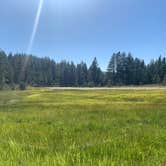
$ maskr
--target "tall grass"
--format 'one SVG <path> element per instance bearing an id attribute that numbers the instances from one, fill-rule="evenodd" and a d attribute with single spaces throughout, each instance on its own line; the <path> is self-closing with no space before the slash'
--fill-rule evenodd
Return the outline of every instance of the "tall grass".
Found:
<path id="1" fill-rule="evenodd" d="M 73 166 L 96 165 L 100 166 L 115 165 L 145 165 L 154 166 L 158 165 L 165 166 L 166 160 L 166 90 L 99 90 L 93 91 L 63 90 L 34 89 L 25 91 L 10 91 L 0 92 L 0 165 L 11 166 L 23 165 L 28 166 L 44 165 Z"/>

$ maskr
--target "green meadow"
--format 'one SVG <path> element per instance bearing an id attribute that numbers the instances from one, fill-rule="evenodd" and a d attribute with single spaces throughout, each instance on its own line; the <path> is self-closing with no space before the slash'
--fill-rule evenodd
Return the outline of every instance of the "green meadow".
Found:
<path id="1" fill-rule="evenodd" d="M 72 166 L 131 166 L 164 166 L 166 163 L 166 90 L 162 89 L 144 90 L 134 90 L 130 89 L 126 90 L 53 90 L 46 88 L 41 89 L 34 89 L 23 91 L 0 91 L 0 166 Z"/>

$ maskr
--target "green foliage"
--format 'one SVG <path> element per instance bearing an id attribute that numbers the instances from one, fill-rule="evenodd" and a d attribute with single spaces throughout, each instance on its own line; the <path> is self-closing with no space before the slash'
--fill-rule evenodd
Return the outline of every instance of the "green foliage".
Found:
<path id="1" fill-rule="evenodd" d="M 13 84 L 18 85 L 22 82 L 28 85 L 36 87 L 49 87 L 53 86 L 70 87 L 82 87 L 91 86 L 95 87 L 106 86 L 140 85 L 151 84 L 160 84 L 164 82 L 164 78 L 166 74 L 166 58 L 159 57 L 156 61 L 153 61 L 147 65 L 143 62 L 145 61 L 133 57 L 129 52 L 129 54 L 118 52 L 119 53 L 114 53 L 110 59 L 106 73 L 102 71 L 99 66 L 96 57 L 88 69 L 86 63 L 82 62 L 76 65 L 72 62 L 63 61 L 59 63 L 57 63 L 49 58 L 40 58 L 30 55 L 22 54 L 18 54 L 12 55 L 12 52 L 7 56 L 4 51 L 0 51 L 0 89 L 6 89 L 3 87 L 7 85 L 9 86 Z"/>
<path id="2" fill-rule="evenodd" d="M 122 53 L 118 52 L 117 54 L 113 54 L 113 55 L 109 63 L 107 71 L 107 77 L 108 85 L 135 85 L 146 84 L 146 67 L 144 61 L 142 61 L 137 58 L 134 59 L 130 53 L 127 55 L 124 53 Z M 151 83 L 149 82 L 148 82 L 149 84 Z"/>
<path id="3" fill-rule="evenodd" d="M 89 69 L 88 74 L 88 80 L 90 85 L 99 86 L 101 85 L 102 81 L 102 75 L 101 77 L 102 73 L 101 70 L 98 66 L 98 63 L 96 58 L 95 57 Z"/>
<path id="4" fill-rule="evenodd" d="M 88 69 L 86 63 L 82 62 L 81 63 L 77 65 L 76 74 L 76 78 L 77 86 L 87 86 L 88 80 Z"/>
<path id="5" fill-rule="evenodd" d="M 163 81 L 163 85 L 166 85 L 166 76 L 165 74 Z"/>
<path id="6" fill-rule="evenodd" d="M 131 165 L 165 165 L 166 161 L 166 156 L 165 152 L 166 146 L 165 142 L 166 134 L 166 104 L 166 90 L 107 90 L 86 91 L 66 90 L 35 89 L 23 91 L 0 91 L 0 161 L 1 165 L 51 165 L 98 165 L 102 166 L 109 165 L 122 165 L 126 166 Z"/>
<path id="7" fill-rule="evenodd" d="M 22 90 L 26 90 L 26 84 L 23 82 L 22 81 L 19 85 L 19 89 Z"/>
<path id="8" fill-rule="evenodd" d="M 8 83 L 8 66 L 7 55 L 4 53 L 6 52 L 0 51 L 0 82 L 1 90 L 5 84 Z"/>

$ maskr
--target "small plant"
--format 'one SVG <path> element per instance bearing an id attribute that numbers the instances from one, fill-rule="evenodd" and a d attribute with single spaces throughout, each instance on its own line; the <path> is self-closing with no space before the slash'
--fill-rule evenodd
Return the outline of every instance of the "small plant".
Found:
<path id="1" fill-rule="evenodd" d="M 11 90 L 15 90 L 16 88 L 14 84 L 11 84 L 10 87 Z"/>
<path id="2" fill-rule="evenodd" d="M 22 81 L 19 85 L 19 89 L 22 90 L 26 90 L 26 84 L 23 82 Z"/>
<path id="3" fill-rule="evenodd" d="M 166 76 L 165 74 L 163 81 L 163 85 L 166 86 Z"/>

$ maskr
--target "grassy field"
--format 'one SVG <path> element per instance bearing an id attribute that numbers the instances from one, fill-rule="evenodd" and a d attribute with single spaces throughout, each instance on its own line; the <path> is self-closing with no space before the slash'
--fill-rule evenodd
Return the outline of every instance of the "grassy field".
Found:
<path id="1" fill-rule="evenodd" d="M 121 166 L 129 165 L 138 166 L 142 165 L 149 166 L 161 166 L 166 164 L 166 90 L 162 89 L 144 90 L 134 90 L 130 89 L 126 90 L 94 90 L 90 91 L 86 90 L 62 90 L 40 89 L 34 89 L 25 91 L 4 91 L 0 92 L 0 165 L 7 166 L 39 166 L 89 166 Z"/>

